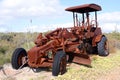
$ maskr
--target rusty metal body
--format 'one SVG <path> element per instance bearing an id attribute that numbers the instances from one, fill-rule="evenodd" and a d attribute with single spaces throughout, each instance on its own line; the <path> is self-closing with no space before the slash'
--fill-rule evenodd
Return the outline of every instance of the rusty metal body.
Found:
<path id="1" fill-rule="evenodd" d="M 96 53 L 94 49 L 96 49 L 97 43 L 98 42 L 100 41 L 102 36 L 103 36 L 101 30 L 98 26 L 97 18 L 97 14 L 96 11 L 100 11 L 101 9 L 101 7 L 95 4 L 86 4 L 84 5 L 67 8 L 66 11 L 74 12 L 73 13 L 74 26 L 73 27 L 65 28 L 59 28 L 49 33 L 45 34 L 45 36 L 41 35 L 43 34 L 41 32 L 35 41 L 36 46 L 35 46 L 32 48 L 27 52 L 28 58 L 28 65 L 31 67 L 37 68 L 40 67 L 52 67 L 52 65 L 54 57 L 55 56 L 57 51 L 62 50 L 66 53 L 68 54 L 69 58 L 71 57 L 73 58 L 69 60 L 76 63 L 78 63 L 88 65 L 92 64 L 91 63 L 90 56 L 89 58 L 89 53 Z M 90 20 L 89 16 L 89 12 L 95 12 L 95 20 Z M 78 13 L 82 14 L 82 20 L 81 23 L 78 19 Z M 85 15 L 86 13 L 86 17 L 85 19 Z M 95 22 L 94 23 L 94 24 L 91 23 Z M 93 49 L 92 51 L 90 50 Z M 86 18 L 86 22 L 85 20 Z"/>
<path id="2" fill-rule="evenodd" d="M 52 67 L 52 75 L 55 76 L 59 75 L 59 73 L 64 74 L 66 71 L 66 66 L 67 62 L 72 62 L 80 64 L 89 65 L 91 65 L 91 60 L 89 55 L 92 54 L 97 54 L 100 56 L 107 56 L 109 53 L 109 49 L 107 43 L 107 37 L 104 35 L 103 35 L 100 27 L 98 27 L 97 16 L 97 11 L 101 11 L 101 7 L 99 5 L 95 4 L 87 4 L 83 5 L 66 8 L 65 10 L 68 11 L 69 11 L 73 13 L 73 27 L 65 28 L 58 28 L 44 35 L 41 33 L 40 33 L 35 41 L 34 40 L 35 46 L 26 52 L 27 51 L 23 48 L 17 48 L 13 53 L 11 61 L 12 67 L 15 69 L 19 69 L 27 65 L 32 68 L 34 72 L 34 69 L 42 67 Z M 90 12 L 94 12 L 94 19 L 91 20 L 90 17 Z"/>

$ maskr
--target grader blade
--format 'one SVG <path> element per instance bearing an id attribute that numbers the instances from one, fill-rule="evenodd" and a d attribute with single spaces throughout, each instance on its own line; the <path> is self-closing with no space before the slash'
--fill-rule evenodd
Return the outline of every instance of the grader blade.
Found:
<path id="1" fill-rule="evenodd" d="M 86 65 L 91 65 L 91 60 L 89 56 L 85 54 L 75 54 L 73 61 L 75 63 Z"/>

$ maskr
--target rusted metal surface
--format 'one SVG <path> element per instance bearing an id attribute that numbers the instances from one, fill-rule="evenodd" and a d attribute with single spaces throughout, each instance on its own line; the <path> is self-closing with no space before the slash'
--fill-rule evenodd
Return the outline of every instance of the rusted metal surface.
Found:
<path id="1" fill-rule="evenodd" d="M 75 54 L 75 56 L 73 60 L 74 63 L 82 64 L 86 65 L 90 65 L 91 63 L 90 57 L 88 55 L 84 54 Z"/>
<path id="2" fill-rule="evenodd" d="M 86 54 L 85 48 L 84 46 L 86 45 L 84 45 L 80 48 L 77 47 L 81 45 L 81 44 L 85 44 L 84 43 L 82 40 L 85 38 L 89 38 L 93 37 L 93 36 L 86 34 L 88 35 L 84 35 L 88 32 L 84 32 L 84 31 L 83 27 L 70 27 L 72 28 L 67 28 L 59 29 L 59 30 L 57 29 L 54 31 L 48 34 L 47 35 L 46 39 L 45 37 L 41 37 L 41 33 L 37 38 L 38 40 L 37 40 L 35 40 L 35 45 L 36 43 L 36 46 L 29 50 L 28 53 L 28 60 L 29 58 L 28 64 L 32 67 L 41 67 L 42 65 L 45 66 L 45 64 L 43 65 L 44 62 L 48 62 L 49 64 L 49 58 L 47 57 L 48 55 L 49 50 L 52 51 L 52 58 L 51 58 L 52 60 L 57 50 L 63 49 L 66 52 L 70 52 L 80 54 Z M 75 57 L 74 61 L 79 63 L 84 64 L 84 63 L 87 64 L 91 62 L 89 58 L 84 59 L 84 57 L 81 58 L 80 56 L 80 60 L 76 61 L 77 58 Z M 47 41 L 46 43 L 42 41 L 43 40 L 45 39 Z M 40 44 L 37 42 L 39 39 L 39 41 L 41 41 Z M 79 58 L 79 55 L 75 55 L 78 56 Z M 46 67 L 48 65 L 47 63 Z"/>
<path id="3" fill-rule="evenodd" d="M 84 5 L 67 8 L 66 11 L 70 11 L 73 12 L 73 20 L 74 25 L 73 27 L 65 28 L 57 28 L 57 29 L 52 31 L 48 33 L 43 36 L 43 35 L 41 32 L 38 36 L 34 42 L 36 45 L 27 52 L 28 61 L 28 65 L 31 67 L 35 68 L 42 67 L 52 67 L 54 61 L 54 57 L 57 53 L 57 51 L 62 50 L 68 55 L 67 61 L 74 62 L 80 64 L 91 65 L 91 61 L 89 55 L 89 54 L 94 53 L 92 52 L 97 53 L 97 48 L 97 44 L 101 39 L 103 35 L 101 30 L 98 26 L 97 17 L 97 12 L 95 11 L 100 11 L 101 9 L 102 8 L 98 5 L 96 4 L 86 4 Z M 59 64 L 63 67 L 61 69 L 61 66 L 59 71 L 63 74 L 66 68 L 66 59 L 62 59 L 64 60 Z M 89 12 L 95 12 L 95 18 L 94 20 L 90 20 Z M 78 13 L 81 13 L 82 15 L 82 19 L 80 22 L 78 15 Z"/>
<path id="4" fill-rule="evenodd" d="M 96 15 L 96 11 L 100 11 L 101 9 L 101 7 L 95 4 L 84 4 L 86 5 L 77 6 L 68 8 L 65 10 L 74 12 L 85 13 L 81 16 L 84 18 L 82 18 L 83 20 L 85 19 L 85 15 L 84 14 L 86 14 L 86 17 L 87 21 L 88 22 L 82 21 L 82 25 L 79 24 L 78 18 L 77 14 L 73 14 L 74 22 L 75 23 L 74 27 L 64 28 L 59 28 L 46 34 L 45 35 L 44 37 L 42 33 L 40 33 L 35 41 L 36 46 L 32 48 L 28 51 L 28 62 L 29 66 L 34 67 L 41 67 L 50 66 L 52 62 L 48 62 L 51 61 L 52 61 L 56 53 L 56 51 L 60 50 L 64 50 L 65 52 L 71 54 L 72 52 L 74 57 L 72 61 L 81 64 L 85 64 L 90 65 L 91 63 L 91 61 L 88 54 L 90 54 L 85 50 L 87 49 L 87 45 L 96 46 L 96 42 L 99 42 L 101 38 L 101 33 L 102 35 L 101 29 L 97 27 L 94 27 L 93 21 L 94 21 L 97 26 L 97 19 L 96 17 L 95 20 L 91 20 L 90 21 L 88 12 L 92 12 L 95 11 L 95 16 L 97 17 Z M 51 56 L 49 59 L 48 55 L 52 55 Z"/>
<path id="5" fill-rule="evenodd" d="M 83 5 L 71 7 L 65 9 L 66 11 L 70 11 L 74 12 L 83 13 L 87 12 L 100 11 L 101 9 L 101 7 L 99 5 L 95 4 L 85 4 Z"/>

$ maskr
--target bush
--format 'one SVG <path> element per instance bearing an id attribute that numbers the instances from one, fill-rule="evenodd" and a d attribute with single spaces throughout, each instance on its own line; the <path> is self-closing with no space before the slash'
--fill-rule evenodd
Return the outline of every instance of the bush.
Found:
<path id="1" fill-rule="evenodd" d="M 11 58 L 11 56 L 13 52 L 16 48 L 22 47 L 26 49 L 27 50 L 29 50 L 32 46 L 33 48 L 34 44 L 33 41 L 35 40 L 39 33 L 35 32 L 37 33 L 0 33 L 0 60 L 1 60 L 0 62 L 4 61 L 3 62 L 3 63 L 5 62 L 9 62 Z M 117 48 L 120 49 L 120 33 L 116 32 L 114 32 L 105 34 L 107 36 L 109 43 L 109 47 L 110 53 L 115 53 L 115 49 Z M 43 34 L 45 34 L 44 32 Z M 3 56 L 4 55 L 6 56 Z"/>
<path id="2" fill-rule="evenodd" d="M 5 34 L 1 36 L 0 39 L 2 40 L 13 41 L 13 36 L 8 34 Z"/>
<path id="3" fill-rule="evenodd" d="M 109 49 L 110 53 L 115 53 L 116 49 L 120 49 L 120 33 L 118 32 L 114 32 L 105 34 L 107 36 L 109 45 Z"/>
<path id="4" fill-rule="evenodd" d="M 7 48 L 5 45 L 4 47 L 0 47 L 0 54 L 6 54 Z"/>

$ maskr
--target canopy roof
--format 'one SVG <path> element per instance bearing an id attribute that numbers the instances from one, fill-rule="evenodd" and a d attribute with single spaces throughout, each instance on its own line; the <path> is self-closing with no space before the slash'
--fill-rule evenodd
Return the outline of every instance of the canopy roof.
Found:
<path id="1" fill-rule="evenodd" d="M 101 6 L 100 6 L 96 4 L 92 4 L 94 3 L 90 4 L 86 4 L 77 6 L 70 7 L 65 9 L 67 11 L 75 12 L 82 13 L 91 12 L 96 11 L 100 11 L 101 10 Z"/>

